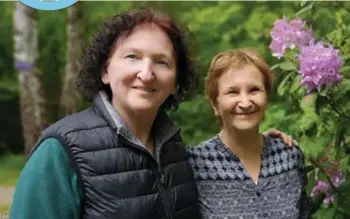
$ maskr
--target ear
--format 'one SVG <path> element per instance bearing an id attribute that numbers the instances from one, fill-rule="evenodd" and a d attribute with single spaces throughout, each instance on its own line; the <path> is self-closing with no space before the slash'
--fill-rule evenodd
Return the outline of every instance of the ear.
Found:
<path id="1" fill-rule="evenodd" d="M 101 73 L 101 79 L 104 84 L 109 84 L 109 77 L 107 69 L 107 63 L 103 65 Z"/>
<path id="2" fill-rule="evenodd" d="M 216 116 L 220 116 L 219 111 L 217 107 L 215 102 L 211 101 L 210 102 L 214 111 L 214 113 Z"/>

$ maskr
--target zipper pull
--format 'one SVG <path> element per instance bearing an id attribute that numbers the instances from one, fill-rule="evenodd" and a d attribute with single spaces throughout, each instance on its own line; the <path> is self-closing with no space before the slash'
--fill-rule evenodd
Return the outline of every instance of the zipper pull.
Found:
<path id="1" fill-rule="evenodd" d="M 164 186 L 165 182 L 165 175 L 162 174 L 160 180 L 161 184 L 163 184 Z"/>

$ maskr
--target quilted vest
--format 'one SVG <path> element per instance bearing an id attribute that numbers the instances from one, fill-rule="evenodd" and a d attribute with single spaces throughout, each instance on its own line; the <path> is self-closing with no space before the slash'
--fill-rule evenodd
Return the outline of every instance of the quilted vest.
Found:
<path id="1" fill-rule="evenodd" d="M 59 140 L 64 147 L 73 167 L 77 172 L 83 193 L 81 216 L 86 219 L 176 219 L 195 219 L 200 218 L 197 200 L 198 196 L 195 182 L 184 144 L 178 131 L 166 137 L 155 156 L 148 152 L 144 147 L 129 140 L 120 127 L 117 127 L 100 97 L 95 99 L 95 106 L 64 118 L 47 128 L 44 132 L 38 144 L 47 138 L 53 137 Z"/>

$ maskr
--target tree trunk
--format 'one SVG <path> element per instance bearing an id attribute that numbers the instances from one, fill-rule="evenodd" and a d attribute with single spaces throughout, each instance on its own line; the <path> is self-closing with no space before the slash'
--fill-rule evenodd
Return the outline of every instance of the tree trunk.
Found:
<path id="1" fill-rule="evenodd" d="M 14 60 L 18 75 L 20 98 L 20 107 L 22 126 L 24 138 L 25 154 L 27 155 L 38 139 L 42 131 L 47 124 L 46 109 L 43 87 L 43 82 L 41 73 L 35 68 L 39 57 L 38 44 L 37 24 L 36 19 L 36 10 L 25 5 L 18 1 L 13 4 L 15 4 L 14 19 Z"/>
<path id="2" fill-rule="evenodd" d="M 67 31 L 67 51 L 66 60 L 65 74 L 63 82 L 63 87 L 60 99 L 61 112 L 60 114 L 61 116 L 65 115 L 70 114 L 77 111 L 81 103 L 81 97 L 78 92 L 75 85 L 79 67 L 79 58 L 81 57 L 83 46 L 83 16 L 82 3 L 78 1 L 78 2 L 68 8 Z"/>

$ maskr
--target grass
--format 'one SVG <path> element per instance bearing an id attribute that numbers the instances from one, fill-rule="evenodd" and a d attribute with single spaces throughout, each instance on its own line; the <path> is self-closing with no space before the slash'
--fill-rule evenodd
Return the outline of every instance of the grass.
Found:
<path id="1" fill-rule="evenodd" d="M 8 155 L 1 156 L 0 159 L 0 186 L 15 186 L 17 180 L 24 165 L 26 161 L 26 158 L 22 155 L 18 155 L 6 154 Z"/>
<path id="2" fill-rule="evenodd" d="M 10 205 L 0 205 L 0 215 L 4 214 L 8 214 L 10 209 Z"/>

